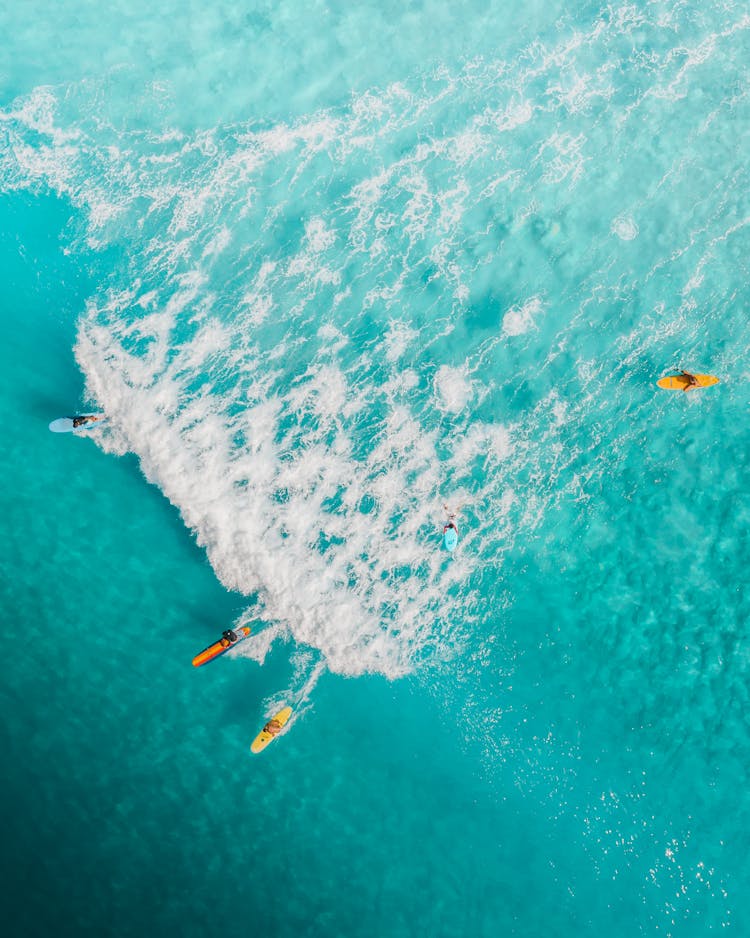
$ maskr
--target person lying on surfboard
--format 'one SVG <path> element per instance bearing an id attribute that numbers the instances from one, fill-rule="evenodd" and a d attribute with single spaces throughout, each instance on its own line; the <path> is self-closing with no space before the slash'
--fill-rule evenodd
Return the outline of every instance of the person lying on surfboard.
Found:
<path id="1" fill-rule="evenodd" d="M 279 734 L 283 727 L 283 725 L 277 718 L 273 718 L 264 726 L 263 731 L 271 735 L 271 736 L 275 736 Z"/>
<path id="2" fill-rule="evenodd" d="M 450 505 L 444 503 L 443 507 L 447 515 L 447 520 L 444 526 L 443 531 L 444 535 L 447 530 L 452 528 L 458 531 L 455 520 L 465 503 L 466 502 L 462 502 L 452 511 L 449 506 Z"/>
<path id="3" fill-rule="evenodd" d="M 447 514 L 447 519 L 443 526 L 443 543 L 448 552 L 452 553 L 456 548 L 458 541 L 458 528 L 455 519 L 463 504 L 457 506 L 453 512 L 448 505 L 444 503 L 443 507 Z"/>
<path id="4" fill-rule="evenodd" d="M 79 416 L 72 417 L 73 423 L 73 427 L 74 429 L 87 424 L 95 422 L 101 419 L 101 415 L 83 415 Z"/>
<path id="5" fill-rule="evenodd" d="M 226 648 L 238 641 L 239 637 L 234 631 L 228 629 L 223 631 L 221 640 L 220 641 L 222 646 Z"/>
<path id="6" fill-rule="evenodd" d="M 700 383 L 697 377 L 691 373 L 684 370 L 680 371 L 680 375 L 686 379 L 688 383 L 684 388 L 683 391 L 686 392 L 694 387 L 699 387 Z"/>

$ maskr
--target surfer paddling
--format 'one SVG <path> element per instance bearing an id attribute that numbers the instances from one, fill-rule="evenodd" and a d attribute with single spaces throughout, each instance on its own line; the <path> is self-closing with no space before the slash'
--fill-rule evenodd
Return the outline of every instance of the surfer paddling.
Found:
<path id="1" fill-rule="evenodd" d="M 76 429 L 82 426 L 84 426 L 90 423 L 96 422 L 101 419 L 101 415 L 79 415 L 71 418 L 73 422 L 73 428 Z"/>
<path id="2" fill-rule="evenodd" d="M 454 511 L 445 503 L 443 507 L 447 514 L 447 518 L 443 528 L 443 542 L 447 550 L 451 553 L 455 548 L 458 541 L 458 530 L 456 520 L 457 515 L 463 506 L 461 502 Z"/>
<path id="3" fill-rule="evenodd" d="M 684 393 L 688 391 L 692 388 L 699 387 L 700 385 L 700 381 L 695 375 L 684 370 L 680 371 L 680 376 L 686 379 L 687 383 L 683 389 Z"/>
<path id="4" fill-rule="evenodd" d="M 457 527 L 455 523 L 455 519 L 460 508 L 455 511 L 451 511 L 448 505 L 444 503 L 443 507 L 447 514 L 447 520 L 443 527 L 443 534 L 452 529 L 458 533 Z"/>
<path id="5" fill-rule="evenodd" d="M 656 382 L 657 386 L 666 390 L 686 392 L 693 390 L 698 390 L 710 387 L 720 383 L 720 379 L 714 375 L 706 374 L 698 374 L 687 371 L 683 369 L 678 373 L 669 374 L 659 378 Z"/>
<path id="6" fill-rule="evenodd" d="M 446 513 L 447 517 L 446 523 L 444 528 L 451 527 L 457 529 L 455 522 L 455 520 L 466 502 L 461 502 L 453 511 L 447 503 L 443 503 L 443 508 Z"/>
<path id="7" fill-rule="evenodd" d="M 279 735 L 291 716 L 292 712 L 292 708 L 287 706 L 273 716 L 265 725 L 253 742 L 251 746 L 251 752 L 256 753 L 261 751 Z"/>

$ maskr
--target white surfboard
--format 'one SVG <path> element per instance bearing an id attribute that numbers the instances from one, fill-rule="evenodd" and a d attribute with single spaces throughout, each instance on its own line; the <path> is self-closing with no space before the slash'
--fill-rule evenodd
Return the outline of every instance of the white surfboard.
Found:
<path id="1" fill-rule="evenodd" d="M 100 424 L 106 419 L 103 415 L 90 415 L 99 418 L 95 421 L 90 421 L 74 428 L 74 418 L 70 417 L 64 417 L 56 419 L 49 424 L 50 431 L 57 433 L 78 432 L 83 430 L 87 430 Z"/>

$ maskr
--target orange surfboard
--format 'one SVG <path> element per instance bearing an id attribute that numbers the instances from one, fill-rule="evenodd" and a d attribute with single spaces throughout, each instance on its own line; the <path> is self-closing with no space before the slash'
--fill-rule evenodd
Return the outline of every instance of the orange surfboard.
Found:
<path id="1" fill-rule="evenodd" d="M 712 386 L 718 383 L 720 379 L 716 376 L 705 374 L 695 374 L 694 376 L 698 381 L 698 386 L 688 387 L 688 379 L 682 374 L 666 376 L 656 382 L 659 387 L 663 389 L 683 391 L 690 391 Z"/>
<path id="2" fill-rule="evenodd" d="M 249 627 L 243 626 L 232 630 L 238 637 L 236 641 L 232 642 L 223 637 L 209 646 L 193 658 L 192 662 L 193 666 L 198 667 L 219 656 L 237 645 L 250 634 L 251 630 Z"/>

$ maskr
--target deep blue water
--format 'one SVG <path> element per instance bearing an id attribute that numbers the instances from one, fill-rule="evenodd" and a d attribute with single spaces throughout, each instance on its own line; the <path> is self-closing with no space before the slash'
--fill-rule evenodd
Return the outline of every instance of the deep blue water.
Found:
<path id="1" fill-rule="evenodd" d="M 748 16 L 740 3 L 587 5 L 275 4 L 60 4 L 40 1 L 0 11 L 0 269 L 2 273 L 2 583 L 5 632 L 1 698 L 4 920 L 11 935 L 525 936 L 747 934 L 748 613 L 748 226 Z M 234 622 L 251 624 L 254 636 L 235 653 L 196 671 L 190 659 Z M 719 386 L 686 395 L 658 391 L 656 378 L 683 367 L 720 376 Z M 48 433 L 51 419 L 87 409 L 107 411 L 108 424 L 79 437 Z M 289 730 L 258 757 L 248 747 L 266 719 L 286 703 L 295 707 Z M 440 549 L 445 503 L 458 512 L 459 544 L 453 556 Z"/>

